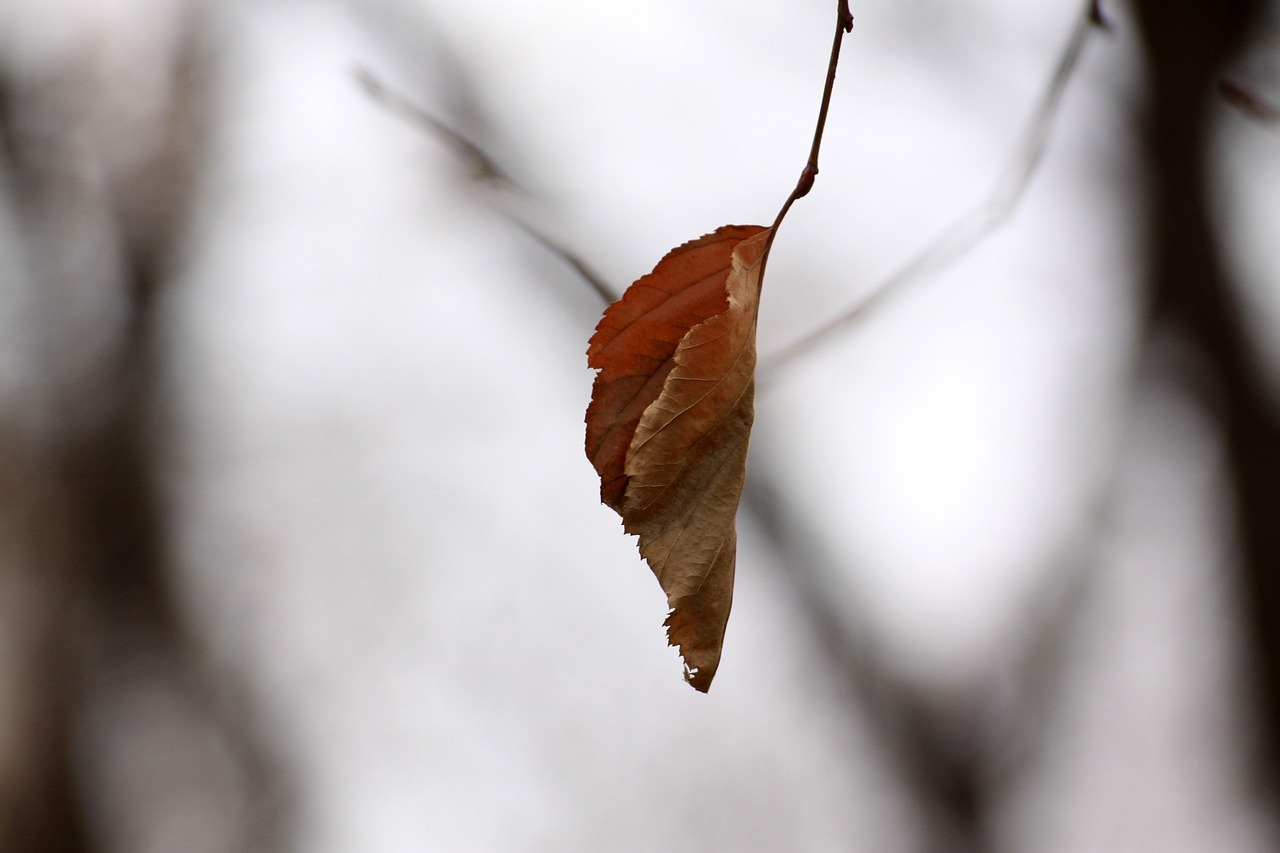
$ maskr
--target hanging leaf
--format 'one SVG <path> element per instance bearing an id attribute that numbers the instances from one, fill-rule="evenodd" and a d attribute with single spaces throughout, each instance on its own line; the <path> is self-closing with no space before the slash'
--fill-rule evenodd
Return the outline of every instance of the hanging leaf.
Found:
<path id="1" fill-rule="evenodd" d="M 601 500 L 622 516 L 626 532 L 639 536 L 639 548 L 668 597 L 667 638 L 684 659 L 687 680 L 702 693 L 708 689 L 719 664 L 724 633 L 731 606 L 736 549 L 735 516 L 744 482 L 747 446 L 754 413 L 755 337 L 762 264 L 770 230 L 761 226 L 725 226 L 670 252 L 605 312 L 588 346 L 588 365 L 598 371 L 586 417 L 586 452 L 601 478 Z"/>

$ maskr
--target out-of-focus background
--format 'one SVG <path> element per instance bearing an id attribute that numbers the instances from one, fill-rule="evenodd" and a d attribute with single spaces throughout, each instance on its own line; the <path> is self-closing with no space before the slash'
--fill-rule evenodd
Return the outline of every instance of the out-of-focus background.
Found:
<path id="1" fill-rule="evenodd" d="M 389 851 L 1236 852 L 1280 850 L 1280 547 L 1280 450 L 1275 373 L 1280 353 L 1280 17 L 1260 1 L 1104 4 L 1048 121 L 1036 122 L 1086 5 L 1075 1 L 854 2 L 815 190 L 792 210 L 775 243 L 760 316 L 761 388 L 740 531 L 737 596 L 718 679 L 706 697 L 688 689 L 663 635 L 664 596 L 607 507 L 582 450 L 586 343 L 603 306 L 565 254 L 620 290 L 675 246 L 726 223 L 769 223 L 804 165 L 827 61 L 836 3 L 657 0 L 641 3 L 404 0 L 9 0 L 0 6 L 0 848 L 9 851 Z M 363 73 L 480 146 L 514 183 L 475 173 L 449 139 L 358 81 Z M 957 223 L 983 238 L 932 265 L 928 247 Z M 824 338 L 813 331 L 875 294 L 872 309 Z M 1025 167 L 1032 179 L 1014 207 L 1003 192 Z M 1048 147 L 1034 163 L 1023 140 L 1044 130 Z"/>

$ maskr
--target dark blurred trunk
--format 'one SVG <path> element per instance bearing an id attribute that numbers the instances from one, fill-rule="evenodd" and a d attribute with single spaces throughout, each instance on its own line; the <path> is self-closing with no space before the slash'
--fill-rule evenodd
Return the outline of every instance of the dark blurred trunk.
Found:
<path id="1" fill-rule="evenodd" d="M 135 842 L 151 849 L 200 808 L 199 826 L 225 828 L 225 838 L 191 838 L 189 850 L 272 850 L 282 845 L 278 773 L 249 710 L 207 659 L 177 594 L 170 541 L 174 520 L 160 489 L 161 464 L 172 437 L 157 433 L 164 360 L 157 305 L 182 240 L 193 193 L 199 131 L 206 113 L 196 17 L 190 8 L 169 55 L 173 67 L 145 71 L 171 74 L 168 100 L 153 124 L 142 128 L 114 124 L 109 104 L 132 95 L 106 89 L 91 56 L 40 79 L 16 79 L 0 93 L 0 154 L 25 249 L 39 348 L 40 387 L 23 398 L 39 415 L 9 412 L 0 427 L 0 513 L 0 563 L 0 586 L 13 591 L 12 620 L 0 633 L 11 644 L 14 672 L 0 675 L 0 717 L 12 717 L 12 731 L 0 735 L 0 851 L 46 853 L 127 849 Z M 86 712 L 117 695 L 157 690 L 174 699 L 184 719 L 164 733 L 184 738 L 181 756 L 150 754 L 148 720 L 126 719 L 124 734 L 86 728 Z M 142 814 L 114 815 L 100 785 L 112 785 L 123 776 L 135 787 L 141 775 L 153 802 L 127 802 Z M 83 299 L 91 302 L 120 308 L 86 320 Z M 161 804 L 184 794 L 183 815 L 165 815 Z M 232 780 L 219 760 L 230 757 Z M 135 146 L 124 159 L 117 152 L 125 145 Z M 84 773 L 96 761 L 98 778 Z"/>
<path id="2" fill-rule="evenodd" d="M 1141 138 L 1148 168 L 1149 256 L 1149 325 L 1170 329 L 1190 342 L 1203 362 L 1208 384 L 1198 389 L 1204 408 L 1219 426 L 1224 440 L 1225 462 L 1234 493 L 1237 545 L 1236 584 L 1248 650 L 1247 675 L 1258 731 L 1255 770 L 1265 798 L 1280 806 L 1280 585 L 1280 421 L 1259 351 L 1250 343 L 1240 290 L 1225 268 L 1210 216 L 1213 178 L 1209 156 L 1217 84 L 1227 65 L 1241 52 L 1267 3 L 1263 0 L 1186 0 L 1176 3 L 1134 0 L 1146 52 L 1148 91 Z"/>
<path id="3" fill-rule="evenodd" d="M 54 435 L 9 432 L 0 449 L 0 503 L 6 516 L 6 564 L 0 571 L 11 598 L 5 634 L 13 656 L 14 671 L 6 675 L 15 722 L 5 784 L 0 790 L 0 848 L 9 853 L 55 853 L 101 849 L 88 822 L 84 778 L 79 769 L 83 755 L 83 714 L 96 665 L 120 652 L 112 647 L 130 634 L 144 633 L 152 650 L 185 644 L 167 581 L 169 568 L 163 541 L 165 520 L 153 481 L 153 463 L 148 454 L 145 425 L 154 368 L 144 353 L 147 335 L 140 335 L 115 368 L 104 372 L 117 387 L 108 388 L 109 412 L 91 427 Z"/>
<path id="4" fill-rule="evenodd" d="M 92 849 L 76 783 L 74 747 L 78 686 L 75 640 L 75 605 L 65 536 L 68 529 L 46 474 L 28 458 L 28 450 L 18 438 L 7 433 L 0 437 L 0 577 L 4 589 L 0 606 L 0 636 L 6 650 L 0 700 L 4 721 L 0 736 L 0 849 L 21 853 L 76 851 Z"/>

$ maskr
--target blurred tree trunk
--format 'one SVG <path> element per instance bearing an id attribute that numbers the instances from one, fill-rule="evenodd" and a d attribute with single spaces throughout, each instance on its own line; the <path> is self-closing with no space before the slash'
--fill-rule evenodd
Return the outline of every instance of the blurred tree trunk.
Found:
<path id="1" fill-rule="evenodd" d="M 1280 575 L 1280 416 L 1274 404 L 1276 390 L 1246 329 L 1240 283 L 1229 280 L 1210 215 L 1214 177 L 1209 157 L 1217 85 L 1227 66 L 1242 52 L 1267 5 L 1266 0 L 1188 0 L 1178 3 L 1136 0 L 1135 6 L 1147 57 L 1148 92 L 1141 139 L 1148 169 L 1149 253 L 1149 326 L 1171 328 L 1194 346 L 1206 369 L 1207 387 L 1191 388 L 1222 433 L 1229 477 L 1234 493 L 1238 553 L 1236 589 L 1250 657 L 1246 662 L 1258 732 L 1256 772 L 1264 794 L 1273 806 L 1280 805 Z"/>
<path id="2" fill-rule="evenodd" d="M 35 374 L 0 427 L 0 628 L 12 665 L 0 668 L 0 846 L 4 851 L 170 850 L 194 819 L 205 830 L 181 841 L 184 850 L 270 850 L 282 841 L 274 812 L 276 771 L 249 715 L 212 670 L 177 598 L 170 536 L 174 527 L 160 484 L 164 452 L 173 440 L 158 429 L 164 360 L 158 304 L 182 245 L 198 161 L 197 137 L 207 118 L 195 6 L 177 5 L 169 42 L 149 45 L 130 68 L 164 94 L 153 113 L 141 116 L 124 102 L 135 96 L 110 71 L 109 52 L 137 47 L 111 43 L 112 32 L 85 41 L 84 49 L 44 74 L 13 74 L 0 101 L 8 190 L 16 215 L 32 305 Z M 120 696 L 164 697 L 177 713 L 142 719 L 154 697 L 131 703 Z M 148 744 L 160 732 L 165 747 Z"/>
<path id="3" fill-rule="evenodd" d="M 0 439 L 0 645 L 4 650 L 4 665 L 0 667 L 0 847 L 7 851 L 70 851 L 91 849 L 76 787 L 74 745 L 78 686 L 75 641 L 75 601 L 70 580 L 71 561 L 66 544 L 69 530 L 45 473 L 32 465 L 22 441 L 7 432 Z"/>

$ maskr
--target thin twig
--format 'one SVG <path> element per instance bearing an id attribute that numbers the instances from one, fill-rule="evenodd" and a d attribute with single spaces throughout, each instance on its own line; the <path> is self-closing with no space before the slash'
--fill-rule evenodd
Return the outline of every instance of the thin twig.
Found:
<path id="1" fill-rule="evenodd" d="M 818 164 L 819 154 L 833 90 L 843 37 L 852 30 L 853 18 L 848 6 L 848 0 L 838 0 L 837 21 L 821 103 L 808 159 L 795 187 L 782 206 L 770 228 L 761 262 L 760 276 L 762 280 L 774 239 L 781 223 L 796 200 L 807 195 L 812 188 L 819 170 Z"/>
<path id="2" fill-rule="evenodd" d="M 777 371 L 826 343 L 907 285 L 954 263 L 1007 220 L 1023 196 L 1042 157 L 1066 88 L 1076 69 L 1085 44 L 1093 29 L 1107 26 L 1095 0 L 1088 0 L 1074 27 L 1047 87 L 1012 158 L 987 199 L 943 232 L 921 252 L 895 273 L 873 288 L 856 303 L 808 334 L 762 361 L 761 370 L 771 378 Z"/>

